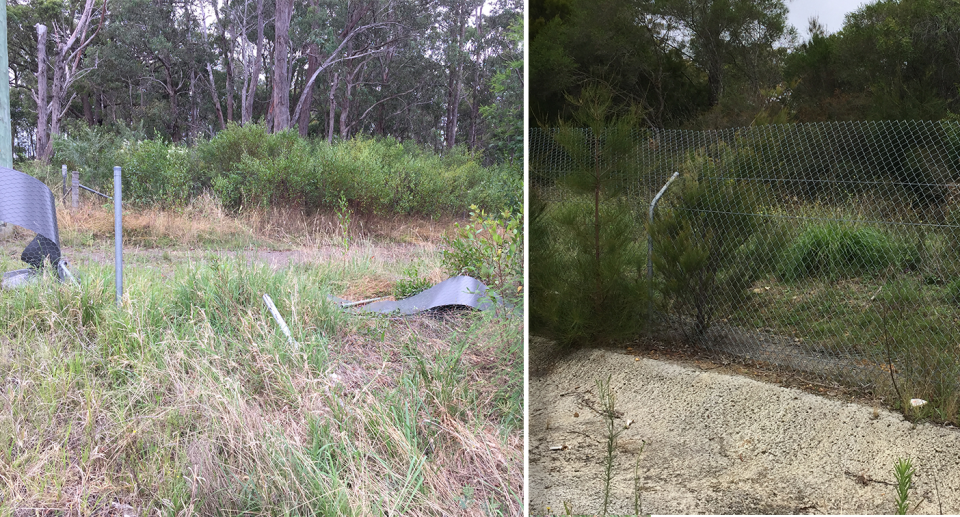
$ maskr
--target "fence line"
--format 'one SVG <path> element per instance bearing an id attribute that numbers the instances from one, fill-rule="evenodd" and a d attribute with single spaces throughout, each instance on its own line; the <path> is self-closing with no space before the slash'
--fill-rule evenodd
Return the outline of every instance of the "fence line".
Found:
<path id="1" fill-rule="evenodd" d="M 716 234 L 737 235 L 725 263 L 719 265 L 705 298 L 693 301 L 675 293 L 658 293 L 657 335 L 691 337 L 693 322 L 702 316 L 691 307 L 710 304 L 710 327 L 695 340 L 714 351 L 871 389 L 889 389 L 891 368 L 909 397 L 934 400 L 956 414 L 960 401 L 960 255 L 960 123 L 952 121 L 853 121 L 763 126 L 711 131 L 633 129 L 629 160 L 619 162 L 601 152 L 611 135 L 576 129 L 531 129 L 529 136 L 531 186 L 549 204 L 561 204 L 575 197 L 567 183 L 572 173 L 592 156 L 619 188 L 620 196 L 635 206 L 639 226 L 654 195 L 675 170 L 681 173 L 681 182 L 670 189 L 692 188 L 694 178 L 703 187 L 703 205 L 686 206 L 669 194 L 657 209 L 657 218 L 691 222 L 697 246 L 718 247 Z M 757 200 L 751 212 L 733 209 L 742 194 Z M 660 247 L 680 245 L 659 234 Z M 668 272 L 661 269 L 655 273 L 661 284 Z M 638 229 L 638 238 L 646 239 L 646 229 Z"/>

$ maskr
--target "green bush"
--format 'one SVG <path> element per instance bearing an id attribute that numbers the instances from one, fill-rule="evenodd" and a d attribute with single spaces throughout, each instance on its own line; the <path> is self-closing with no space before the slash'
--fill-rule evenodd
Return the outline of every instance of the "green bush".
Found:
<path id="1" fill-rule="evenodd" d="M 699 339 L 706 332 L 717 309 L 743 299 L 743 291 L 749 287 L 759 273 L 754 268 L 746 268 L 737 260 L 743 246 L 756 238 L 762 246 L 763 234 L 758 235 L 761 225 L 761 217 L 757 215 L 765 195 L 765 190 L 753 183 L 730 178 L 724 166 L 730 156 L 743 152 L 720 146 L 716 151 L 722 158 L 718 160 L 701 153 L 692 154 L 682 166 L 683 175 L 666 199 L 665 206 L 650 227 L 653 244 L 653 261 L 658 283 L 657 289 L 667 310 L 682 316 L 690 316 L 694 318 L 693 337 Z"/>
<path id="2" fill-rule="evenodd" d="M 243 126 L 231 124 L 212 139 L 198 145 L 196 154 L 199 161 L 198 184 L 212 189 L 226 208 L 237 210 L 245 206 L 266 206 L 270 204 L 298 202 L 304 205 L 306 201 L 316 203 L 316 192 L 308 177 L 312 171 L 309 146 L 295 133 L 291 131 L 269 134 L 263 125 L 250 124 Z"/>
<path id="3" fill-rule="evenodd" d="M 332 144 L 322 141 L 310 143 L 292 131 L 271 134 L 261 124 L 230 125 L 211 139 L 189 148 L 156 140 L 146 140 L 139 134 L 126 130 L 109 131 L 81 126 L 56 140 L 54 163 L 67 163 L 71 171 L 81 169 L 83 184 L 96 188 L 109 188 L 114 164 L 124 168 L 125 199 L 140 204 L 183 205 L 204 191 L 212 191 L 227 209 L 281 204 L 298 206 L 308 210 L 338 208 L 340 196 L 345 196 L 353 210 L 377 214 L 466 215 L 472 203 L 489 212 L 516 211 L 522 206 L 523 176 L 520 166 L 482 167 L 481 156 L 460 147 L 439 155 L 410 141 L 402 143 L 390 138 L 360 137 Z M 50 185 L 59 184 L 56 167 L 34 167 Z"/>
<path id="4" fill-rule="evenodd" d="M 481 166 L 479 158 L 459 148 L 440 156 L 420 148 L 411 142 L 401 144 L 395 140 L 359 137 L 332 145 L 319 141 L 314 147 L 313 155 L 317 169 L 324 171 L 318 183 L 327 192 L 333 194 L 324 197 L 322 201 L 330 207 L 334 204 L 340 192 L 344 193 L 356 208 L 364 212 L 436 215 L 443 213 L 466 213 L 471 203 L 490 211 L 518 208 L 522 203 L 522 172 L 519 168 L 499 167 L 485 168 Z"/>
<path id="5" fill-rule="evenodd" d="M 158 140 L 145 140 L 124 144 L 115 155 L 117 165 L 122 166 L 122 181 L 125 198 L 139 204 L 157 204 L 169 206 L 186 204 L 197 192 L 193 183 L 194 172 L 193 167 L 194 161 L 191 150 L 185 147 L 166 144 Z"/>
<path id="6" fill-rule="evenodd" d="M 66 164 L 70 171 L 80 171 L 80 180 L 83 185 L 102 190 L 108 190 L 113 184 L 113 167 L 118 164 L 117 152 L 127 143 L 134 142 L 145 139 L 142 132 L 128 129 L 122 126 L 114 126 L 109 128 L 93 127 L 78 123 L 69 125 L 64 132 L 54 138 L 51 163 L 54 168 L 59 168 L 60 164 Z"/>
<path id="7" fill-rule="evenodd" d="M 857 277 L 863 275 L 875 275 L 887 268 L 909 257 L 906 247 L 899 246 L 886 234 L 874 228 L 863 226 L 831 222 L 812 225 L 803 230 L 784 252 L 778 274 L 785 281 L 794 281 L 807 278 L 819 277 L 834 280 Z"/>
<path id="8" fill-rule="evenodd" d="M 505 211 L 498 217 L 488 216 L 485 212 L 474 205 L 470 214 L 470 222 L 464 225 L 456 224 L 454 236 L 444 238 L 443 263 L 447 272 L 452 275 L 469 275 L 482 281 L 491 289 L 515 303 L 522 299 L 523 263 L 523 221 L 522 214 Z"/>

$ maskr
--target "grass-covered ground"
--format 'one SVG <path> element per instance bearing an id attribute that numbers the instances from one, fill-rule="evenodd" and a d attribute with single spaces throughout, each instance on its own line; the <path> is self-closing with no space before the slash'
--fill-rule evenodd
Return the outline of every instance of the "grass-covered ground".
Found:
<path id="1" fill-rule="evenodd" d="M 805 203 L 764 205 L 749 213 L 756 219 L 750 234 L 729 247 L 710 281 L 698 284 L 689 279 L 710 278 L 711 264 L 704 258 L 717 255 L 717 250 L 708 246 L 676 255 L 677 273 L 668 279 L 654 251 L 654 284 L 646 282 L 646 205 L 639 203 L 627 217 L 608 223 L 636 244 L 614 249 L 625 256 L 617 268 L 600 269 L 611 285 L 636 287 L 633 292 L 652 293 L 653 300 L 627 312 L 633 319 L 619 318 L 625 342 L 647 335 L 671 341 L 677 338 L 717 352 L 732 340 L 742 343 L 744 356 L 781 370 L 802 362 L 802 374 L 814 380 L 855 390 L 915 418 L 951 424 L 960 423 L 960 237 L 960 209 L 945 205 L 941 222 L 916 222 L 902 205 L 899 213 L 882 211 L 890 207 L 858 200 L 839 206 Z M 594 299 L 584 296 L 576 306 L 576 266 L 591 263 L 583 258 L 593 243 L 568 230 L 574 221 L 589 232 L 594 228 L 576 217 L 592 213 L 582 198 L 556 196 L 531 224 L 531 263 L 531 333 L 559 340 L 584 328 L 570 324 L 574 307 L 584 322 L 593 316 Z M 706 239 L 743 227 L 739 210 L 702 210 L 714 217 L 690 218 L 699 229 Z M 700 307 L 708 316 L 709 331 L 698 337 L 695 325 Z M 671 215 L 669 198 L 656 212 L 660 221 Z M 636 307 L 623 297 L 604 301 L 612 306 Z M 649 329 L 646 315 L 649 306 L 656 315 Z M 914 408 L 911 399 L 923 399 L 928 403 Z M 613 257 L 613 249 L 601 246 L 601 252 Z M 615 314 L 610 310 L 599 313 L 606 319 Z"/>
<path id="2" fill-rule="evenodd" d="M 441 261 L 441 235 L 452 230 L 452 220 L 364 219 L 336 213 L 309 217 L 278 209 L 227 217 L 214 201 L 202 199 L 183 209 L 127 213 L 123 301 L 115 305 L 111 208 L 93 206 L 76 213 L 59 209 L 61 239 L 81 286 L 59 284 L 49 278 L 17 291 L 0 291 L 0 514 L 89 515 L 518 515 L 523 497 L 523 319 L 511 314 L 463 313 L 391 319 L 349 314 L 327 301 L 328 293 L 351 299 L 402 293 L 414 284 L 432 284 L 449 276 Z M 0 242 L 0 270 L 20 269 L 19 254 L 31 235 L 23 231 L 12 241 Z M 290 326 L 296 345 L 287 342 L 263 303 L 262 294 L 269 294 Z"/>

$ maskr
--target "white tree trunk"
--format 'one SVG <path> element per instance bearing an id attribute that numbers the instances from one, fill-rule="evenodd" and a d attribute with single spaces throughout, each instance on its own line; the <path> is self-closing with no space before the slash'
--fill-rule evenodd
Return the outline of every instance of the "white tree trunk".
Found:
<path id="1" fill-rule="evenodd" d="M 38 41 L 38 56 L 37 89 L 35 96 L 38 116 L 37 121 L 37 158 L 45 162 L 48 161 L 51 153 L 48 117 L 49 112 L 48 99 L 46 43 L 47 37 L 47 26 L 37 23 Z"/>
<path id="2" fill-rule="evenodd" d="M 289 31 L 293 10 L 293 0 L 276 0 L 275 40 L 274 55 L 273 86 L 273 103 L 274 111 L 273 132 L 279 132 L 289 129 L 291 125 L 289 101 L 290 97 L 290 78 L 288 70 L 290 38 Z"/>

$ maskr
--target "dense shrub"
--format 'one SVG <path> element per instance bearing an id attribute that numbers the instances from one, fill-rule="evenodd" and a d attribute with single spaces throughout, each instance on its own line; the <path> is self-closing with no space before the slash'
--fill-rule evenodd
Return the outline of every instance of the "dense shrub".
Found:
<path id="1" fill-rule="evenodd" d="M 183 205 L 204 191 L 212 191 L 229 210 L 274 204 L 298 205 L 308 210 L 337 207 L 342 195 L 354 209 L 370 213 L 439 215 L 448 214 L 466 215 L 471 205 L 496 213 L 505 209 L 516 211 L 522 206 L 522 169 L 518 166 L 482 167 L 482 157 L 460 148 L 438 155 L 411 142 L 401 142 L 388 138 L 361 137 L 331 144 L 321 140 L 311 144 L 292 131 L 270 134 L 263 125 L 231 125 L 211 139 L 189 147 L 146 139 L 130 131 L 118 133 L 88 128 L 77 128 L 71 137 L 60 137 L 55 144 L 56 154 L 52 163 L 67 163 L 71 170 L 82 169 L 84 185 L 104 188 L 112 183 L 112 165 L 123 166 L 125 197 L 128 202 L 146 204 Z M 57 178 L 52 167 L 39 167 L 45 173 L 40 175 L 52 185 Z"/>
<path id="2" fill-rule="evenodd" d="M 194 172 L 194 163 L 191 150 L 181 146 L 169 145 L 157 140 L 144 140 L 123 145 L 115 154 L 116 164 L 122 167 L 122 182 L 125 198 L 142 204 L 181 205 L 187 203 L 198 191 L 193 182 Z"/>
<path id="3" fill-rule="evenodd" d="M 739 250 L 754 239 L 763 239 L 757 234 L 761 227 L 761 218 L 756 216 L 765 196 L 764 190 L 756 185 L 732 178 L 722 164 L 729 160 L 716 160 L 703 153 L 689 155 L 682 168 L 683 176 L 667 197 L 664 208 L 650 228 L 653 244 L 653 262 L 658 275 L 657 286 L 667 310 L 694 319 L 693 338 L 698 339 L 706 332 L 717 309 L 743 298 L 742 294 L 756 278 L 758 270 L 744 267 L 737 259 L 748 253 Z M 738 155 L 743 153 L 729 148 L 719 148 L 718 153 Z"/>
<path id="4" fill-rule="evenodd" d="M 395 140 L 358 137 L 351 140 L 332 144 L 321 142 L 315 144 L 313 158 L 319 172 L 316 184 L 324 192 L 319 198 L 324 204 L 333 205 L 342 192 L 359 210 L 376 213 L 391 213 L 437 215 L 441 213 L 467 213 L 469 205 L 475 204 L 490 211 L 518 208 L 522 203 L 522 172 L 519 168 L 499 167 L 483 168 L 479 158 L 458 148 L 440 156 L 419 147 L 412 142 L 400 143 Z"/>
<path id="5" fill-rule="evenodd" d="M 121 126 L 107 128 L 91 127 L 78 123 L 75 127 L 68 127 L 66 132 L 58 135 L 54 138 L 52 164 L 66 164 L 69 171 L 80 171 L 81 184 L 97 189 L 106 189 L 113 183 L 113 166 L 119 165 L 117 153 L 127 143 L 145 139 L 142 132 L 129 130 Z"/>
<path id="6" fill-rule="evenodd" d="M 464 225 L 456 224 L 453 236 L 448 236 L 444 238 L 443 263 L 448 273 L 452 275 L 469 275 L 479 279 L 496 292 L 504 296 L 513 303 L 522 302 L 523 260 L 523 214 L 505 211 L 499 216 L 490 216 L 473 205 L 469 223 Z"/>

